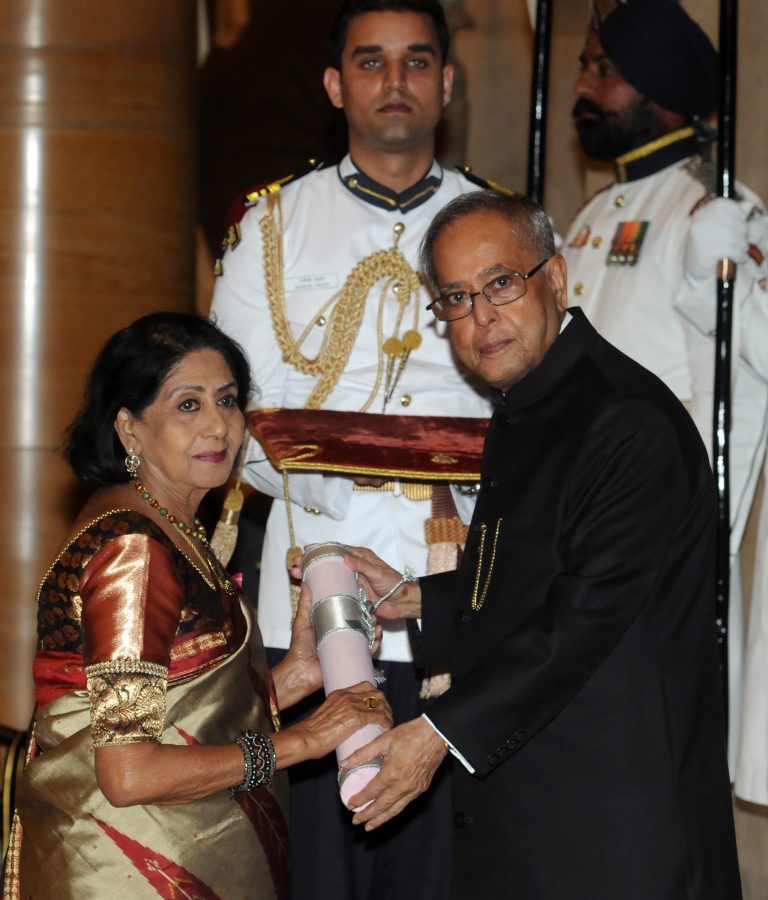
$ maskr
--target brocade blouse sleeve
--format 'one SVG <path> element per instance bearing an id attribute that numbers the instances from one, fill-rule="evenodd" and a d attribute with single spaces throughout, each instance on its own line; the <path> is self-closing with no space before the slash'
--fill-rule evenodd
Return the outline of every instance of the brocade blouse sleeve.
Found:
<path id="1" fill-rule="evenodd" d="M 171 650 L 182 608 L 182 589 L 169 551 L 155 540 L 143 534 L 126 534 L 108 541 L 85 566 L 81 575 L 83 651 L 90 705 L 93 747 L 160 740 L 164 726 L 167 679 Z"/>

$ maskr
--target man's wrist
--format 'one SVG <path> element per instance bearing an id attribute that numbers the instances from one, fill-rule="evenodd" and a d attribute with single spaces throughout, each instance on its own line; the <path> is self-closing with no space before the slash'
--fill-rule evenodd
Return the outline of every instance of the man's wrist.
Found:
<path id="1" fill-rule="evenodd" d="M 403 618 L 416 619 L 421 618 L 421 587 L 417 578 L 412 581 L 405 584 L 396 596 L 394 600 Z"/>
<path id="2" fill-rule="evenodd" d="M 372 605 L 372 611 L 375 613 L 384 602 L 393 601 L 400 607 L 399 598 L 395 595 L 401 595 L 405 598 L 405 588 L 410 585 L 418 582 L 418 578 L 406 567 L 404 575 L 384 594 Z M 414 617 L 405 615 L 402 617 Z"/>

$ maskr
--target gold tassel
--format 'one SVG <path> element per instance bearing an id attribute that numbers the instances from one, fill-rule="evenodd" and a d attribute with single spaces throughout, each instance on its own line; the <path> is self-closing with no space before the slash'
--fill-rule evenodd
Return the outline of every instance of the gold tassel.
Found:
<path id="1" fill-rule="evenodd" d="M 238 525 L 240 514 L 243 508 L 244 496 L 240 486 L 246 456 L 245 452 L 249 437 L 247 431 L 240 453 L 240 457 L 235 484 L 228 490 L 223 505 L 221 514 L 209 543 L 219 560 L 222 566 L 226 568 L 234 552 L 238 535 Z"/>
<path id="2" fill-rule="evenodd" d="M 428 555 L 427 574 L 449 571 L 457 567 L 460 551 L 465 545 L 468 530 L 456 513 L 456 509 L 448 487 L 443 485 L 433 487 L 433 504 L 432 517 L 426 521 L 424 526 L 425 538 L 429 551 Z M 429 699 L 441 696 L 451 687 L 451 677 L 449 672 L 439 667 L 429 667 L 424 674 L 419 695 L 421 699 Z"/>

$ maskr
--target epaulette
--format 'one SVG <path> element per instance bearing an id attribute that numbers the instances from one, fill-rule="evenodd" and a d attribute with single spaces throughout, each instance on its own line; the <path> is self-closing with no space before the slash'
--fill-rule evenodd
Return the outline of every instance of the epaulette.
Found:
<path id="1" fill-rule="evenodd" d="M 247 210 L 252 207 L 256 206 L 261 198 L 277 193 L 288 184 L 297 181 L 309 173 L 323 168 L 324 163 L 314 159 L 309 159 L 303 167 L 299 168 L 296 172 L 272 181 L 258 183 L 250 188 L 231 203 L 227 215 L 227 232 L 221 243 L 221 252 L 214 265 L 214 276 L 219 277 L 222 273 L 222 258 L 227 250 L 233 250 L 240 243 L 240 221 Z"/>
<path id="2" fill-rule="evenodd" d="M 324 163 L 315 159 L 308 159 L 306 165 L 297 170 L 296 172 L 270 182 L 257 184 L 247 191 L 242 198 L 242 204 L 245 209 L 257 204 L 260 198 L 264 197 L 279 191 L 288 184 L 298 180 L 311 172 L 322 169 L 324 165 Z"/>
<path id="3" fill-rule="evenodd" d="M 495 181 L 484 179 L 473 173 L 470 166 L 465 165 L 456 167 L 456 171 L 460 172 L 468 180 L 482 189 L 494 190 L 508 196 L 514 196 L 519 193 Z"/>

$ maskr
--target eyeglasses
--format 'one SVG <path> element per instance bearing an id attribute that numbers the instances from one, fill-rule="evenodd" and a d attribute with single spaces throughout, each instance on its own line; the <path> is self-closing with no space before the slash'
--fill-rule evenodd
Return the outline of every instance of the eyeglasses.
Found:
<path id="1" fill-rule="evenodd" d="M 432 311 L 436 318 L 443 321 L 454 321 L 469 316 L 473 309 L 474 297 L 483 295 L 492 306 L 501 306 L 519 299 L 527 293 L 527 281 L 538 272 L 552 257 L 548 256 L 525 274 L 516 271 L 502 272 L 496 276 L 479 291 L 454 290 L 442 292 L 425 308 Z"/>

